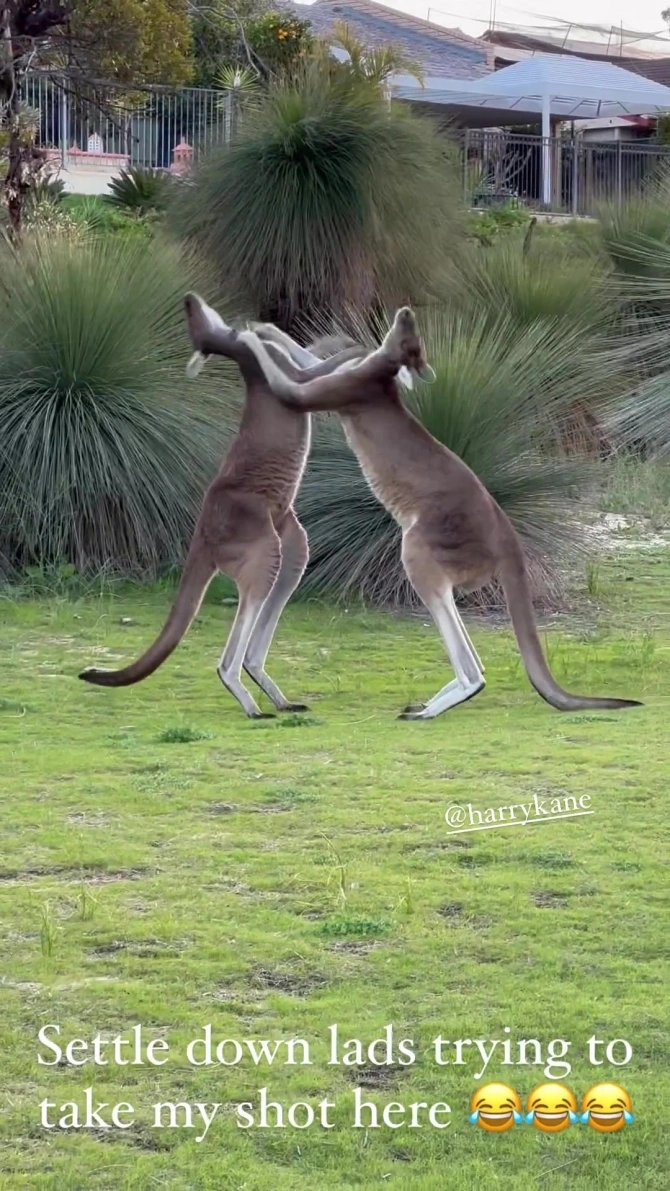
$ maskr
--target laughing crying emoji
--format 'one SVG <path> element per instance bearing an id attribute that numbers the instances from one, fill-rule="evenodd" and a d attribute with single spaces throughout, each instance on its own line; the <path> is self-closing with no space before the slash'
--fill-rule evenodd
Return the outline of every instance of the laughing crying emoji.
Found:
<path id="1" fill-rule="evenodd" d="M 488 1132 L 500 1133 L 510 1129 L 523 1121 L 521 1101 L 517 1092 L 503 1083 L 489 1083 L 475 1091 L 471 1097 L 469 1121 L 475 1123 Z"/>

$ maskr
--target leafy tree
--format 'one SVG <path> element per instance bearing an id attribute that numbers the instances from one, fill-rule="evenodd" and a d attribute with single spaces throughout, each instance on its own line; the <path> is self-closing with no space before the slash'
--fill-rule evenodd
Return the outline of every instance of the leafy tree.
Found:
<path id="1" fill-rule="evenodd" d="M 192 39 L 187 0 L 68 0 L 69 18 L 69 70 L 78 68 L 94 78 L 125 83 L 137 82 L 181 85 L 190 82 L 193 76 Z"/>
<path id="2" fill-rule="evenodd" d="M 284 9 L 277 9 L 267 0 L 232 0 L 231 4 L 223 0 L 194 0 L 193 33 L 197 84 L 207 86 L 217 84 L 221 69 L 232 65 L 249 69 L 258 77 L 265 79 L 292 67 L 312 49 L 314 41 L 309 20 L 300 18 Z"/>
<path id="3" fill-rule="evenodd" d="M 92 80 L 106 79 L 129 83 L 135 81 L 148 82 L 183 83 L 190 78 L 192 69 L 190 24 L 188 18 L 188 0 L 0 0 L 0 167 L 4 175 L 2 185 L 13 234 L 19 235 L 25 197 L 44 164 L 44 154 L 35 147 L 35 121 L 28 118 L 21 102 L 22 85 L 28 71 L 38 68 L 49 70 L 76 92 L 84 92 Z"/>

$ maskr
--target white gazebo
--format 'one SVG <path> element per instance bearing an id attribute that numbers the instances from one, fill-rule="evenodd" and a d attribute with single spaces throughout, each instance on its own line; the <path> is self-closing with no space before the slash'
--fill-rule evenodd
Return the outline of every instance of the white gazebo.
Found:
<path id="1" fill-rule="evenodd" d="M 542 185 L 543 201 L 549 204 L 552 192 L 552 162 L 550 140 L 552 127 L 559 122 L 631 115 L 655 115 L 670 111 L 670 88 L 606 62 L 583 59 L 568 55 L 538 54 L 476 80 L 425 79 L 423 89 L 411 76 L 397 75 L 393 81 L 393 97 L 443 106 L 454 121 L 470 127 L 486 128 L 534 122 L 541 118 L 543 142 L 542 161 Z"/>

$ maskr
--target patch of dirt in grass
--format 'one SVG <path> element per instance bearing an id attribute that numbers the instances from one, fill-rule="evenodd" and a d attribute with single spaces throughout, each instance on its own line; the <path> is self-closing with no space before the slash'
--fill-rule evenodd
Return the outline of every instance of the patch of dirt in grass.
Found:
<path id="1" fill-rule="evenodd" d="M 218 802 L 211 804 L 205 808 L 206 813 L 214 815 L 224 815 L 233 813 L 240 810 L 240 806 L 230 803 Z"/>
<path id="2" fill-rule="evenodd" d="M 270 991 L 284 992 L 290 995 L 299 997 L 308 995 L 317 989 L 325 987 L 329 982 L 327 977 L 322 972 L 294 971 L 279 968 L 271 969 L 260 965 L 249 974 L 249 981 L 251 985 Z"/>
<path id="3" fill-rule="evenodd" d="M 136 899 L 126 903 L 126 907 L 129 913 L 138 914 L 145 914 L 154 908 L 155 903 L 150 903 L 140 899 Z"/>
<path id="4" fill-rule="evenodd" d="M 98 812 L 75 811 L 69 813 L 66 817 L 66 821 L 73 825 L 89 827 L 99 827 L 106 826 L 110 820 L 110 816 L 105 812 L 98 811 Z"/>
<path id="5" fill-rule="evenodd" d="M 367 955 L 372 951 L 382 945 L 377 941 L 355 940 L 339 940 L 326 945 L 328 950 L 345 954 L 362 957 Z"/>
<path id="6" fill-rule="evenodd" d="M 202 994 L 203 999 L 230 1005 L 237 1014 L 242 1014 L 241 1006 L 245 1005 L 248 1009 L 250 1004 L 261 1006 L 263 999 L 260 989 L 245 989 L 242 993 L 239 988 L 232 988 L 222 984 L 211 990 Z"/>
<path id="7" fill-rule="evenodd" d="M 201 884 L 201 888 L 203 892 L 221 893 L 223 891 L 233 893 L 239 895 L 247 895 L 256 900 L 261 900 L 262 894 L 258 891 L 254 891 L 249 884 L 229 878 L 222 878 L 216 881 Z"/>
<path id="8" fill-rule="evenodd" d="M 0 986 L 13 988 L 20 992 L 31 994 L 40 993 L 44 986 L 40 983 L 27 981 L 16 981 L 3 976 L 0 980 Z"/>
<path id="9" fill-rule="evenodd" d="M 463 915 L 464 907 L 463 903 L 455 902 L 447 902 L 438 908 L 438 913 L 443 917 L 447 919 L 456 920 L 461 919 Z"/>
<path id="10" fill-rule="evenodd" d="M 547 890 L 540 890 L 531 892 L 531 898 L 535 906 L 539 908 L 544 908 L 561 909 L 567 907 L 570 894 Z"/>
<path id="11" fill-rule="evenodd" d="M 414 1155 L 407 1150 L 399 1148 L 391 1148 L 391 1155 L 394 1161 L 406 1162 L 410 1163 L 415 1161 Z"/>
<path id="12" fill-rule="evenodd" d="M 444 852 L 457 851 L 466 851 L 472 847 L 472 842 L 468 840 L 457 839 L 438 842 L 433 841 L 420 843 L 409 843 L 402 846 L 402 852 L 410 854 L 415 853 L 422 853 L 427 859 L 433 856 L 437 856 Z"/>
<path id="13" fill-rule="evenodd" d="M 35 866 L 23 869 L 10 869 L 0 870 L 0 883 L 23 883 L 46 877 L 58 877 L 66 883 L 85 880 L 90 884 L 103 884 L 126 880 L 137 880 L 154 871 L 144 867 L 110 870 L 85 865 L 80 867 L 57 865 Z"/>
<path id="14" fill-rule="evenodd" d="M 383 1090 L 397 1084 L 399 1076 L 403 1074 L 403 1068 L 396 1065 L 385 1065 L 379 1066 L 370 1065 L 363 1067 L 354 1067 L 346 1072 L 347 1077 L 354 1085 L 372 1090 Z"/>
<path id="15" fill-rule="evenodd" d="M 601 515 L 600 523 L 586 527 L 586 531 L 593 544 L 601 550 L 624 551 L 642 551 L 667 546 L 668 542 L 668 534 L 655 532 L 646 518 L 626 516 L 618 513 L 605 513 Z"/>
<path id="16" fill-rule="evenodd" d="M 186 945 L 186 941 L 180 940 L 166 941 L 151 937 L 147 939 L 120 940 L 116 939 L 98 944 L 88 949 L 91 956 L 104 956 L 114 954 L 120 951 L 124 951 L 133 956 L 141 958 L 152 958 L 180 953 Z"/>
<path id="17" fill-rule="evenodd" d="M 83 874 L 88 882 L 92 884 L 105 884 L 118 881 L 131 880 L 138 880 L 148 874 L 152 874 L 155 870 L 150 869 L 146 866 L 139 866 L 137 867 L 117 870 L 85 869 Z M 81 878 L 82 874 L 77 872 L 77 877 Z"/>
<path id="18" fill-rule="evenodd" d="M 126 950 L 128 945 L 126 942 L 119 940 L 113 940 L 97 945 L 89 949 L 89 954 L 95 956 L 104 956 L 114 954 L 122 950 Z"/>
<path id="19" fill-rule="evenodd" d="M 169 1150 L 176 1144 L 170 1138 L 170 1131 L 155 1129 L 148 1125 L 134 1122 L 133 1126 L 128 1130 L 106 1129 L 97 1129 L 89 1131 L 91 1136 L 100 1142 L 123 1145 L 151 1152 L 164 1152 Z"/>
<path id="20" fill-rule="evenodd" d="M 296 809 L 295 804 L 285 801 L 276 801 L 263 804 L 253 804 L 243 808 L 247 813 L 251 813 L 265 815 L 270 815 L 289 812 Z"/>
<path id="21" fill-rule="evenodd" d="M 479 915 L 469 914 L 465 909 L 462 903 L 454 902 L 447 902 L 438 908 L 437 913 L 452 925 L 462 925 L 475 931 L 486 930 L 493 924 L 492 918 L 486 915 Z"/>

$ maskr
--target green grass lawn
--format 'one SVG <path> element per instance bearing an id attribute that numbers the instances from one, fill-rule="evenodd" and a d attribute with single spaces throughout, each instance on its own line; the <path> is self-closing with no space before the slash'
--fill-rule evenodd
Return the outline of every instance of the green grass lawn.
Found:
<path id="1" fill-rule="evenodd" d="M 591 570 L 578 610 L 546 633 L 549 656 L 558 680 L 581 692 L 644 698 L 646 707 L 627 712 L 559 715 L 530 691 L 509 630 L 472 620 L 472 637 L 487 666 L 488 688 L 479 698 L 431 723 L 402 723 L 394 717 L 406 701 L 434 693 L 448 674 L 437 635 L 422 617 L 410 619 L 317 604 L 293 604 L 281 626 L 268 668 L 292 698 L 307 698 L 311 714 L 250 723 L 221 686 L 214 670 L 234 609 L 210 598 L 181 648 L 151 680 L 125 691 L 96 690 L 75 680 L 83 664 L 130 661 L 152 641 L 170 603 L 168 592 L 124 592 L 98 599 L 0 599 L 2 855 L 0 865 L 2 932 L 2 1188 L 197 1188 L 281 1191 L 389 1187 L 410 1191 L 666 1187 L 670 1092 L 665 1051 L 667 900 L 668 695 L 670 691 L 670 558 L 661 551 L 612 559 Z M 501 1079 L 525 1096 L 545 1079 L 541 1065 L 504 1065 L 500 1046 L 507 1037 L 516 1060 L 519 1039 L 569 1040 L 571 1071 L 561 1079 L 580 1097 L 599 1080 L 616 1078 L 632 1095 L 635 1121 L 607 1137 L 582 1124 L 550 1137 L 525 1124 L 497 1137 L 468 1122 L 470 1096 L 478 1084 Z M 63 1039 L 127 1034 L 136 1023 L 171 1047 L 165 1066 L 39 1066 L 37 1031 L 47 1023 L 60 1023 Z M 444 815 L 452 802 L 484 808 L 529 801 L 534 796 L 591 795 L 592 816 L 450 837 Z M 215 1039 L 305 1039 L 312 1065 L 269 1065 L 189 1066 L 185 1047 L 209 1022 Z M 331 1100 L 333 1129 L 239 1129 L 234 1109 L 264 1088 L 280 1102 Z M 90 1085 L 97 1101 L 132 1103 L 136 1117 L 128 1130 L 47 1130 L 40 1125 L 40 1100 L 82 1103 Z M 450 1128 L 351 1128 L 354 1088 L 376 1103 L 448 1102 Z M 328 1028 L 336 1022 L 341 1037 L 373 1041 L 392 1022 L 398 1039 L 414 1039 L 415 1064 L 329 1066 Z M 202 1143 L 196 1129 L 153 1129 L 151 1107 L 158 1100 L 222 1105 Z M 476 1055 L 438 1068 L 427 1052 L 436 1034 L 446 1039 L 502 1040 L 484 1075 Z M 634 1053 L 628 1066 L 590 1066 L 585 1043 L 592 1037 L 628 1040 Z"/>

